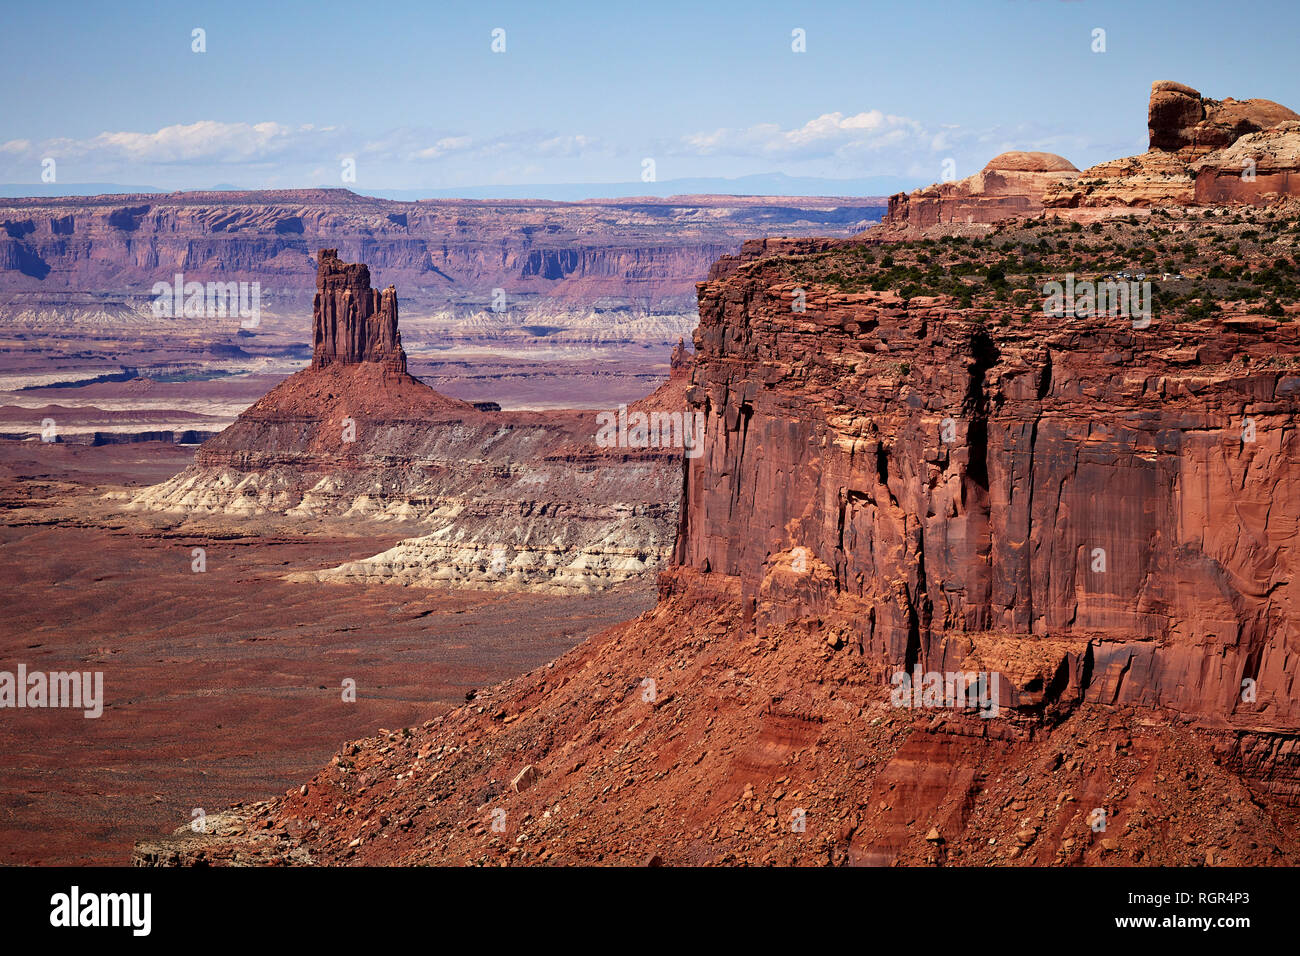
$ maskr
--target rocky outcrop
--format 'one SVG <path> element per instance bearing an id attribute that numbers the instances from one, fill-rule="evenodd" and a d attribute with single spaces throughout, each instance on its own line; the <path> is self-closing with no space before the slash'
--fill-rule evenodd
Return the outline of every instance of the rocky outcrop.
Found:
<path id="1" fill-rule="evenodd" d="M 1170 152 L 1189 150 L 1205 153 L 1231 145 L 1243 136 L 1269 128 L 1284 122 L 1300 120 L 1300 115 L 1277 103 L 1264 99 L 1237 100 L 1230 98 L 1220 101 L 1207 99 L 1191 87 L 1171 81 L 1158 81 L 1153 84 L 1148 109 L 1149 148 Z"/>
<path id="2" fill-rule="evenodd" d="M 396 288 L 391 285 L 381 293 L 371 288 L 368 265 L 342 263 L 335 249 L 321 249 L 318 255 L 317 290 L 313 303 L 313 347 L 312 368 L 318 369 L 337 363 L 346 365 L 371 362 L 399 372 L 406 372 L 406 357 L 400 342 Z"/>
<path id="3" fill-rule="evenodd" d="M 316 344 L 311 366 L 285 380 L 199 449 L 193 467 L 132 497 L 128 508 L 181 514 L 319 521 L 360 520 L 398 523 L 418 533 L 378 556 L 307 576 L 316 581 L 380 580 L 423 585 L 586 591 L 615 585 L 655 568 L 666 558 L 677 522 L 683 447 L 599 444 L 597 411 L 490 412 L 439 394 L 407 373 L 398 328 L 396 290 L 372 291 L 367 266 L 342 262 L 331 248 L 322 251 L 315 311 Z M 688 371 L 684 347 L 676 353 L 676 372 L 660 391 L 632 408 L 681 415 Z"/>
<path id="4" fill-rule="evenodd" d="M 1079 172 L 1067 159 L 1052 153 L 1011 151 L 995 157 L 980 172 L 956 182 L 936 184 L 909 194 L 900 193 L 890 197 L 888 211 L 881 227 L 871 233 L 886 238 L 916 238 L 940 227 L 947 231 L 964 226 L 985 226 L 1014 216 L 1035 214 L 1043 208 L 1042 197 L 1049 186 L 1071 181 Z"/>
<path id="5" fill-rule="evenodd" d="M 886 217 L 869 235 L 883 240 L 919 238 L 930 234 L 983 234 L 994 223 L 1051 209 L 1104 208 L 1147 209 L 1159 206 L 1274 201 L 1279 195 L 1294 195 L 1292 134 L 1278 127 L 1300 118 L 1288 108 L 1264 99 L 1214 101 L 1182 84 L 1162 80 L 1152 85 L 1148 108 L 1149 149 L 1145 154 L 1113 160 L 1079 171 L 1064 158 L 1048 153 L 1008 152 L 994 158 L 981 172 L 956 182 L 935 184 L 911 193 L 891 196 Z M 1243 171 L 1247 149 L 1228 150 L 1243 137 L 1253 138 L 1254 152 L 1270 154 L 1267 177 L 1259 184 L 1228 182 L 1233 170 Z"/>
<path id="6" fill-rule="evenodd" d="M 1154 82 L 1148 106 L 1149 150 L 1144 154 L 1110 161 L 1086 169 L 1073 181 L 1051 185 L 1043 200 L 1051 208 L 1104 207 L 1152 208 L 1163 205 L 1220 204 L 1230 202 L 1266 202 L 1293 193 L 1293 146 L 1284 145 L 1291 136 L 1273 131 L 1257 144 L 1256 151 L 1267 152 L 1266 142 L 1281 144 L 1282 164 L 1271 167 L 1268 176 L 1259 186 L 1250 181 L 1229 182 L 1234 174 L 1240 178 L 1252 151 L 1233 148 L 1238 141 L 1300 118 L 1294 111 L 1266 99 L 1210 101 L 1189 86 L 1169 81 Z"/>
<path id="7" fill-rule="evenodd" d="M 1245 135 L 1229 146 L 1219 150 L 1192 164 L 1191 171 L 1195 178 L 1195 202 L 1202 205 L 1245 203 L 1253 205 L 1272 204 L 1283 198 L 1300 196 L 1300 122 L 1284 122 L 1266 130 Z"/>
<path id="8" fill-rule="evenodd" d="M 670 373 L 674 378 L 687 372 L 690 360 L 690 356 L 685 347 L 684 338 L 680 338 L 677 344 L 673 349 L 670 356 Z"/>

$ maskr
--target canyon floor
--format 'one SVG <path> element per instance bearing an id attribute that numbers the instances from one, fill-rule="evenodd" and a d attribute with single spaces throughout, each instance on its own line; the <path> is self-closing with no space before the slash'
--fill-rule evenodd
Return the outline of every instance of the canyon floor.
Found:
<path id="1" fill-rule="evenodd" d="M 661 578 L 661 603 L 631 622 L 607 629 L 550 663 L 408 729 L 382 732 L 347 744 L 305 784 L 270 800 L 247 802 L 211 819 L 202 836 L 185 830 L 137 846 L 135 860 L 141 865 L 534 865 L 1203 866 L 1288 865 L 1300 857 L 1298 810 L 1253 792 L 1187 720 L 1151 709 L 1085 705 L 1041 719 L 985 720 L 970 713 L 893 707 L 880 674 L 849 644 L 829 642 L 822 628 L 808 621 L 775 628 L 762 638 L 745 633 L 740 600 L 722 600 L 705 575 L 675 568 Z"/>
<path id="2" fill-rule="evenodd" d="M 125 864 L 133 843 L 173 828 L 175 821 L 277 791 L 308 777 L 348 738 L 420 723 L 465 701 L 467 693 L 551 661 L 585 637 L 653 605 L 650 583 L 623 587 L 597 597 L 424 590 L 393 585 L 337 585 L 286 582 L 291 572 L 322 569 L 387 548 L 411 530 L 389 525 L 295 523 L 244 525 L 234 519 L 171 527 L 167 518 L 124 514 L 103 494 L 162 481 L 190 464 L 194 449 L 160 441 L 93 446 L 0 440 L 0 656 L 35 669 L 104 671 L 106 708 L 99 720 L 68 710 L 10 710 L 0 724 L 0 864 Z M 192 571 L 193 548 L 205 549 L 206 572 Z M 344 680 L 356 681 L 356 703 L 343 703 Z"/>
<path id="3" fill-rule="evenodd" d="M 300 367 L 311 352 L 301 331 L 278 352 L 227 357 L 170 348 L 166 329 L 146 335 L 145 342 L 111 339 L 83 351 L 75 341 L 22 340 L 0 351 L 0 436 L 22 439 L 40 436 L 45 419 L 52 419 L 62 441 L 99 444 L 158 438 L 197 443 L 223 430 L 246 408 Z M 411 373 L 444 394 L 469 402 L 493 402 L 503 409 L 612 408 L 648 395 L 666 378 L 673 339 L 665 342 L 554 346 L 480 343 L 430 348 L 411 360 Z"/>

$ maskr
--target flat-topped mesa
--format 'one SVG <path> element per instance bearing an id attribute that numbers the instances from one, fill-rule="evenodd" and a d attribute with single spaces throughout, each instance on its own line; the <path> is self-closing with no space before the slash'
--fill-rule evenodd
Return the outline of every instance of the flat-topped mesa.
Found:
<path id="1" fill-rule="evenodd" d="M 406 358 L 400 339 L 396 288 L 391 285 L 381 292 L 371 288 L 369 268 L 366 264 L 342 262 L 334 249 L 321 249 L 318 256 L 317 289 L 313 303 L 313 349 L 312 368 L 319 369 L 335 364 L 352 365 L 369 362 L 382 364 L 385 368 L 401 372 L 406 372 Z"/>

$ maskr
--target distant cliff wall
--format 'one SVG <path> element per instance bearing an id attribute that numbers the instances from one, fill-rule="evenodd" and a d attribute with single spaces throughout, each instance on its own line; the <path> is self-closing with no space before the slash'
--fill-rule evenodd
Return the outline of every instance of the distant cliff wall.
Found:
<path id="1" fill-rule="evenodd" d="M 153 284 L 185 272 L 187 281 L 257 280 L 269 291 L 305 292 L 314 286 L 317 248 L 334 248 L 351 261 L 363 261 L 403 288 L 405 299 L 489 303 L 498 287 L 510 297 L 528 296 L 591 304 L 606 298 L 653 307 L 669 305 L 693 308 L 693 286 L 718 256 L 736 251 L 743 240 L 762 233 L 850 235 L 883 215 L 885 199 L 705 197 L 577 202 L 454 200 L 397 202 L 320 189 L 0 200 L 0 292 L 131 292 L 147 295 Z"/>

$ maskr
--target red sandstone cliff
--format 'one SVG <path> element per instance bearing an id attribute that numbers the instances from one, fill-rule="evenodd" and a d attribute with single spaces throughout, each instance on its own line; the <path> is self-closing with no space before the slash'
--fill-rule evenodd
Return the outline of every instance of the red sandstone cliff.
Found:
<path id="1" fill-rule="evenodd" d="M 947 231 L 967 225 L 986 225 L 1015 216 L 1037 213 L 1043 209 L 1042 196 L 1049 187 L 1073 179 L 1079 172 L 1067 159 L 1052 153 L 1012 151 L 996 156 L 980 172 L 956 182 L 936 184 L 911 193 L 900 193 L 890 197 L 888 212 L 880 228 L 872 232 L 883 237 L 917 237 L 940 226 Z"/>
<path id="2" fill-rule="evenodd" d="M 1073 181 L 1051 185 L 1044 196 L 1044 205 L 1054 208 L 1095 207 L 1153 207 L 1161 205 L 1215 204 L 1224 202 L 1267 203 L 1286 195 L 1295 195 L 1293 184 L 1300 185 L 1300 179 L 1294 179 L 1297 134 L 1281 127 L 1300 118 L 1300 114 L 1267 99 L 1211 101 L 1192 88 L 1168 80 L 1153 83 L 1148 106 L 1149 150 L 1144 154 L 1111 161 L 1086 169 Z M 1271 153 L 1274 158 L 1264 179 L 1243 179 L 1247 159 Z M 1233 146 L 1245 137 L 1252 140 L 1250 152 Z"/>
<path id="3" fill-rule="evenodd" d="M 832 294 L 810 299 L 806 315 L 790 313 L 789 288 L 758 262 L 735 277 L 702 285 L 698 356 L 690 403 L 706 413 L 706 455 L 690 464 L 676 562 L 737 580 L 757 629 L 794 618 L 846 615 L 867 656 L 948 671 L 970 656 L 1014 671 L 1021 648 L 1044 655 L 1025 686 L 1105 702 L 1169 706 L 1217 727 L 1300 727 L 1291 630 L 1300 595 L 1288 570 L 1297 517 L 1278 507 L 1300 476 L 1300 450 L 1286 424 L 1300 411 L 1296 377 L 1286 370 L 1224 365 L 1232 357 L 1300 356 L 1295 329 L 1262 320 L 1215 331 L 1173 324 L 1145 334 L 1109 320 L 992 332 L 976 317 L 931 304 L 908 306 L 891 294 Z M 791 574 L 790 553 L 808 548 L 816 574 Z M 1263 687 L 1258 703 L 1242 704 L 1241 682 L 1249 677 Z M 1258 427 L 1258 441 L 1241 442 L 1243 415 Z M 1091 571 L 1094 548 L 1105 551 L 1105 572 Z M 941 440 L 948 420 L 954 440 Z"/>
<path id="4" fill-rule="evenodd" d="M 382 293 L 371 288 L 368 265 L 348 264 L 339 260 L 336 249 L 321 249 L 318 256 L 317 291 L 313 303 L 313 349 L 312 368 L 322 368 L 334 363 L 348 365 L 369 361 L 399 372 L 406 372 L 406 357 L 400 342 L 396 288 L 390 284 Z"/>

